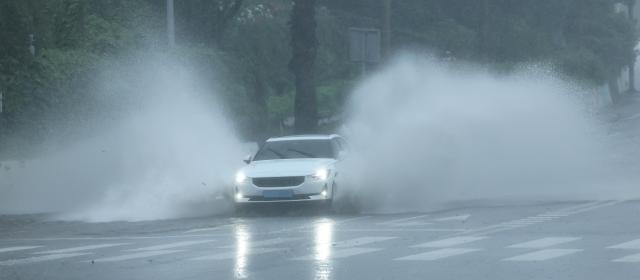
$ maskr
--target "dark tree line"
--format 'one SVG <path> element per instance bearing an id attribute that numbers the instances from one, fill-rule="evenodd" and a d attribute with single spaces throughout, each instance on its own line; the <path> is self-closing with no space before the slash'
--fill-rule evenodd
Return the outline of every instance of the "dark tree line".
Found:
<path id="1" fill-rule="evenodd" d="M 173 55 L 189 57 L 202 64 L 203 76 L 223 76 L 223 99 L 232 118 L 246 137 L 258 139 L 274 133 L 311 132 L 331 128 L 317 126 L 318 120 L 341 114 L 343 102 L 359 73 L 358 66 L 349 63 L 347 31 L 349 27 L 381 28 L 387 54 L 411 48 L 429 49 L 438 56 L 486 64 L 506 71 L 521 63 L 541 61 L 548 62 L 568 76 L 592 86 L 609 85 L 614 102 L 624 102 L 623 89 L 618 89 L 616 82 L 622 71 L 635 63 L 633 48 L 637 41 L 636 20 L 631 13 L 617 13 L 613 6 L 620 4 L 633 9 L 636 1 L 618 0 L 260 0 L 175 0 L 177 48 L 172 51 Z M 4 112 L 0 117 L 0 141 L 7 136 L 39 138 L 46 133 L 51 122 L 67 123 L 71 126 L 96 104 L 86 93 L 97 79 L 94 71 L 136 52 L 166 51 L 165 8 L 163 1 L 149 0 L 3 0 L 0 4 L 0 89 L 4 94 Z M 296 121 L 293 129 L 286 126 L 293 117 Z"/>

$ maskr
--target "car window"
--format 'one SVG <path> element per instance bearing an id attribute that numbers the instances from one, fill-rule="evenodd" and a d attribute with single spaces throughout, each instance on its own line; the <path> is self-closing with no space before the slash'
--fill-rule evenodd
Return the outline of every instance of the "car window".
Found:
<path id="1" fill-rule="evenodd" d="M 254 158 L 254 161 L 280 159 L 305 158 L 335 158 L 335 153 L 330 140 L 317 140 L 297 140 L 275 141 L 266 142 L 258 152 Z"/>

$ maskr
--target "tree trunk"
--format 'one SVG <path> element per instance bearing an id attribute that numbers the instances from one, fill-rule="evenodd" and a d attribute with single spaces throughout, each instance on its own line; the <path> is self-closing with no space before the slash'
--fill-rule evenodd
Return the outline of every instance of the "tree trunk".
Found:
<path id="1" fill-rule="evenodd" d="M 628 90 L 630 94 L 632 94 L 636 92 L 635 83 L 635 68 L 636 60 L 635 53 L 632 57 L 631 62 L 630 62 L 628 67 L 629 67 L 628 71 L 629 79 L 629 88 Z"/>
<path id="2" fill-rule="evenodd" d="M 629 73 L 628 71 L 629 77 L 629 93 L 632 94 L 636 92 L 635 83 L 635 66 L 637 59 L 637 57 L 634 49 L 629 66 Z M 634 11 L 636 3 L 636 0 L 628 0 L 627 3 L 627 8 L 629 20 L 633 23 L 634 27 L 634 32 L 635 30 L 636 20 L 634 16 Z"/>
<path id="3" fill-rule="evenodd" d="M 480 9 L 479 34 L 479 57 L 481 62 L 485 63 L 489 62 L 489 45 L 488 41 L 489 27 L 489 21 L 490 13 L 488 0 L 481 0 L 480 5 L 481 5 Z"/>
<path id="4" fill-rule="evenodd" d="M 617 77 L 616 75 L 610 75 L 610 76 L 608 80 L 608 85 L 610 97 L 613 104 L 615 105 L 620 103 L 620 95 Z"/>
<path id="5" fill-rule="evenodd" d="M 290 23 L 292 57 L 289 64 L 289 68 L 295 77 L 295 83 L 296 91 L 294 105 L 294 112 L 295 122 L 294 127 L 295 133 L 314 133 L 317 129 L 318 115 L 314 75 L 314 67 L 317 50 L 315 11 L 315 0 L 293 0 L 293 6 Z"/>
<path id="6" fill-rule="evenodd" d="M 266 95 L 267 87 L 264 76 L 257 66 L 254 66 L 254 70 L 253 77 L 254 75 L 253 86 L 253 92 L 251 98 L 252 107 L 255 113 L 253 118 L 252 133 L 251 137 L 257 142 L 259 143 L 266 140 L 269 136 L 270 128 L 267 107 L 267 97 Z"/>

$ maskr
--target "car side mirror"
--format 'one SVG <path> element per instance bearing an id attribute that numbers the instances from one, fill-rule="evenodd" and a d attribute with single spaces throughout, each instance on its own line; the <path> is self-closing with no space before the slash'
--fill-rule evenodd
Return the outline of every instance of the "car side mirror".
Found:
<path id="1" fill-rule="evenodd" d="M 247 164 L 251 163 L 252 159 L 252 156 L 251 155 L 247 155 L 243 160 L 243 162 L 245 162 Z"/>

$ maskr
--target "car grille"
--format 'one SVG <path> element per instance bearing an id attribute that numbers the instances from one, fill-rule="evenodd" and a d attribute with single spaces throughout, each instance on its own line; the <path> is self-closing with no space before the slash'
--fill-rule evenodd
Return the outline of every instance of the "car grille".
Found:
<path id="1" fill-rule="evenodd" d="M 253 184 L 259 187 L 269 188 L 270 187 L 284 187 L 297 186 L 303 183 L 305 178 L 304 176 L 294 176 L 290 177 L 271 177 L 253 178 Z"/>

